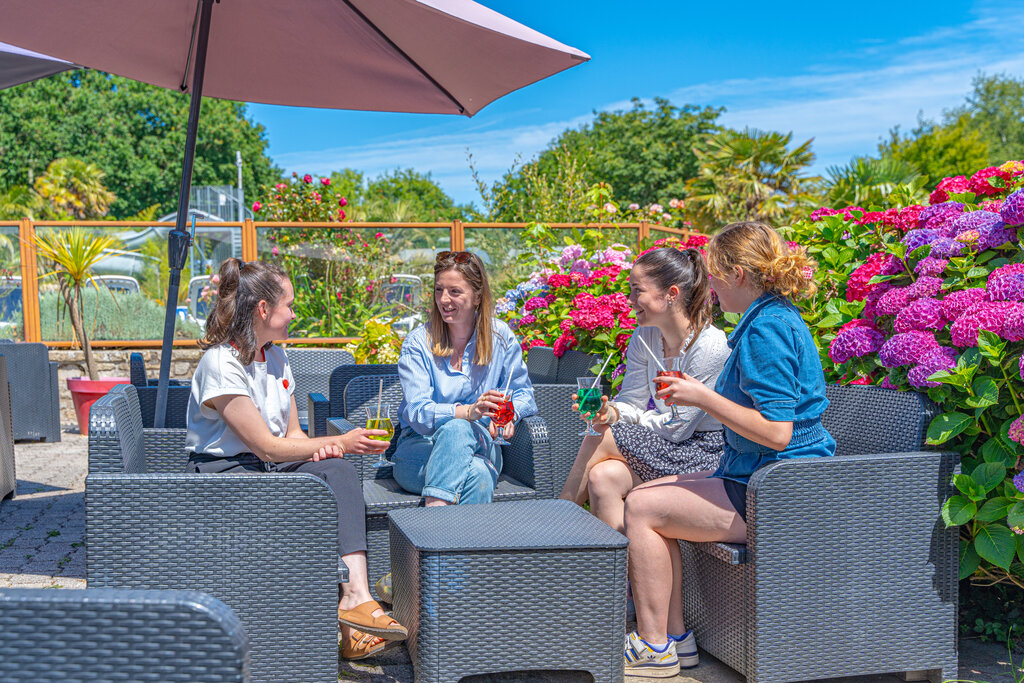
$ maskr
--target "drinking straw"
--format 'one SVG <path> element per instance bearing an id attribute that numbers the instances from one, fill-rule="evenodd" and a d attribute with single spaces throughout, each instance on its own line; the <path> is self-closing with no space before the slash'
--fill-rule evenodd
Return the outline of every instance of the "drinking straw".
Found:
<path id="1" fill-rule="evenodd" d="M 508 389 L 509 389 L 512 377 L 512 372 L 510 371 L 506 386 L 503 392 L 503 398 L 507 399 L 508 395 Z"/>
<path id="2" fill-rule="evenodd" d="M 597 388 L 597 384 L 607 365 L 610 361 L 614 352 L 611 352 L 605 362 L 602 366 L 599 372 L 595 378 L 594 382 L 591 387 L 591 389 Z"/>
<path id="3" fill-rule="evenodd" d="M 662 372 L 666 372 L 666 369 L 660 361 L 651 350 L 640 335 L 636 333 L 635 338 L 639 340 L 644 347 L 657 364 Z"/>
<path id="4" fill-rule="evenodd" d="M 379 385 L 378 395 L 377 416 L 377 424 L 380 424 L 380 418 L 382 398 L 383 384 L 383 378 L 381 378 Z"/>

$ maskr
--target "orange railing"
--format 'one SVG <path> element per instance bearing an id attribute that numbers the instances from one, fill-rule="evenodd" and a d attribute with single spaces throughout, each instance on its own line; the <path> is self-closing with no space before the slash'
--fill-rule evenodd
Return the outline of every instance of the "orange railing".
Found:
<path id="1" fill-rule="evenodd" d="M 39 266 L 33 238 L 38 228 L 51 229 L 74 226 L 108 229 L 143 228 L 172 228 L 175 224 L 143 221 L 39 221 L 25 219 L 18 221 L 0 221 L 0 230 L 16 227 L 20 246 L 20 266 L 24 341 L 40 341 L 54 348 L 69 347 L 73 342 L 43 339 L 39 295 Z M 247 220 L 243 222 L 197 222 L 196 227 L 204 228 L 241 229 L 241 259 L 254 260 L 259 257 L 259 230 L 263 228 L 280 228 L 299 229 L 322 228 L 385 229 L 389 231 L 420 229 L 447 229 L 450 250 L 465 250 L 467 230 L 521 230 L 528 226 L 524 223 L 465 223 L 460 221 L 425 223 L 371 223 L 367 222 L 329 223 L 298 223 L 258 222 Z M 686 238 L 694 232 L 641 222 L 617 224 L 573 223 L 547 223 L 551 229 L 604 229 L 620 231 L 636 231 L 635 243 L 638 249 L 654 232 Z M 157 348 L 160 344 L 159 340 L 98 340 L 91 340 L 95 348 Z M 351 338 L 333 337 L 329 338 L 296 338 L 287 340 L 294 343 L 333 345 L 349 342 Z M 195 340 L 178 340 L 174 342 L 175 346 L 195 346 Z"/>

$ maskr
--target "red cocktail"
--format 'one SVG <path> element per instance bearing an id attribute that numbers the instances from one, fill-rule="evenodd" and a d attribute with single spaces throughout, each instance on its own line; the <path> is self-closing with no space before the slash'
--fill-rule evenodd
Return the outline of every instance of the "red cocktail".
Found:
<path id="1" fill-rule="evenodd" d="M 681 378 L 683 373 L 681 371 L 671 370 L 658 371 L 658 377 L 670 377 Z M 664 382 L 660 382 L 655 379 L 655 384 L 658 392 L 669 387 L 668 383 Z"/>
<path id="2" fill-rule="evenodd" d="M 506 399 L 497 401 L 498 405 L 497 409 L 493 411 L 491 419 L 497 430 L 497 437 L 493 442 L 498 445 L 511 445 L 503 438 L 503 428 L 510 422 L 514 420 L 515 414 L 514 407 L 511 399 Z"/>

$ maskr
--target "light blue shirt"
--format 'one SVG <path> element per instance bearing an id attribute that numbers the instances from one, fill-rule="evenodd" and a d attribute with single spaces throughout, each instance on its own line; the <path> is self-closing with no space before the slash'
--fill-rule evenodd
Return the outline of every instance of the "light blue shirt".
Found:
<path id="1" fill-rule="evenodd" d="M 476 332 L 469 339 L 462 359 L 461 370 L 453 370 L 448 357 L 438 357 L 433 354 L 425 326 L 416 327 L 404 340 L 398 363 L 398 373 L 405 396 L 398 410 L 402 427 L 410 427 L 420 434 L 428 436 L 445 423 L 453 419 L 456 404 L 468 405 L 474 403 L 479 396 L 490 389 L 503 390 L 511 377 L 510 389 L 516 420 L 537 414 L 534 393 L 518 340 L 506 323 L 498 319 L 492 319 L 493 349 L 491 363 L 484 367 L 471 362 L 475 354 Z"/>

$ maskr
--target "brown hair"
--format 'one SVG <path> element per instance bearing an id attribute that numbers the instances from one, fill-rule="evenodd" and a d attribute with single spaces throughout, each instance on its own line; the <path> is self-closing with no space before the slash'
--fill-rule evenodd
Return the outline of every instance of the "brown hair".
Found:
<path id="1" fill-rule="evenodd" d="M 713 275 L 718 276 L 728 273 L 737 267 L 742 268 L 754 284 L 765 291 L 792 298 L 807 298 L 816 291 L 816 286 L 808 273 L 812 274 L 817 265 L 802 249 L 791 249 L 778 233 L 768 225 L 758 222 L 739 222 L 727 225 L 711 238 L 709 245 L 709 269 Z"/>
<path id="2" fill-rule="evenodd" d="M 476 341 L 474 359 L 475 365 L 489 365 L 493 352 L 492 327 L 492 318 L 494 307 L 493 297 L 490 291 L 488 279 L 483 263 L 477 255 L 466 252 L 449 252 L 435 262 L 434 270 L 435 282 L 438 275 L 451 270 L 457 271 L 480 298 L 476 318 Z M 433 296 L 429 323 L 427 327 L 427 333 L 434 356 L 447 357 L 454 353 L 448 326 L 443 320 L 435 296 Z M 461 254 L 468 254 L 468 258 L 456 257 Z"/>
<path id="3" fill-rule="evenodd" d="M 668 247 L 662 247 L 643 254 L 634 262 L 633 268 L 641 268 L 644 275 L 652 279 L 661 290 L 666 290 L 675 285 L 680 289 L 679 302 L 689 321 L 694 334 L 686 348 L 692 347 L 700 333 L 711 324 L 711 301 L 708 268 L 701 253 L 696 249 L 691 248 L 684 250 Z"/>
<path id="4" fill-rule="evenodd" d="M 205 349 L 227 342 L 232 343 L 237 350 L 240 362 L 244 365 L 251 364 L 257 350 L 257 343 L 254 326 L 254 317 L 260 300 L 266 301 L 270 306 L 275 306 L 285 290 L 280 282 L 288 277 L 285 271 L 275 264 L 258 261 L 244 262 L 238 258 L 230 257 L 221 263 L 219 271 L 220 280 L 216 299 L 208 315 L 204 338 L 199 341 L 200 348 Z"/>

